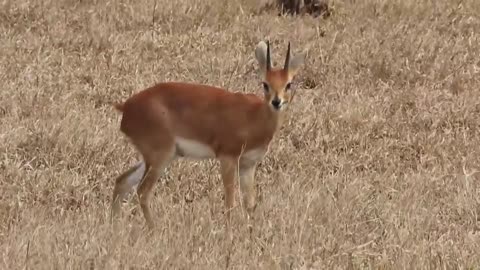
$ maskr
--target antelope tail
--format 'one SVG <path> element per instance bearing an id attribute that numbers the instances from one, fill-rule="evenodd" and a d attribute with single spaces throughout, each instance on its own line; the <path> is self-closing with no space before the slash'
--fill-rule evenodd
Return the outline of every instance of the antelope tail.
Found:
<path id="1" fill-rule="evenodd" d="M 112 104 L 117 111 L 122 112 L 124 111 L 124 104 L 122 103 L 112 103 Z"/>

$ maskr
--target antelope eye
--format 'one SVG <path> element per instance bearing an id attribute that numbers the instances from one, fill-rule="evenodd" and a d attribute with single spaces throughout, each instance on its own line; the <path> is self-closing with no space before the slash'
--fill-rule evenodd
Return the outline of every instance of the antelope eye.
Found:
<path id="1" fill-rule="evenodd" d="M 268 92 L 269 91 L 269 87 L 267 83 L 263 82 L 262 83 L 263 87 L 265 92 Z"/>
<path id="2" fill-rule="evenodd" d="M 286 88 L 284 89 L 289 90 L 291 89 L 291 83 L 289 83 L 291 82 L 287 83 Z"/>

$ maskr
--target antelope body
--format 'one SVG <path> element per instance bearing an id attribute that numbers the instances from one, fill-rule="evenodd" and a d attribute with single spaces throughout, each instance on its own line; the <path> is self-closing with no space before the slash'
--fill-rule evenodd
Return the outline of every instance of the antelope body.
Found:
<path id="1" fill-rule="evenodd" d="M 299 68 L 304 63 L 304 54 L 291 56 L 289 42 L 284 68 L 274 69 L 271 65 L 269 44 L 262 41 L 256 46 L 255 54 L 263 76 L 264 100 L 252 94 L 233 93 L 217 87 L 189 83 L 175 82 L 159 83 L 132 96 L 122 104 L 115 104 L 116 109 L 123 113 L 120 130 L 126 135 L 144 159 L 117 178 L 113 192 L 112 219 L 119 214 L 121 200 L 136 187 L 140 205 L 148 226 L 153 230 L 154 222 L 148 205 L 154 185 L 169 162 L 175 158 L 182 157 L 201 159 L 209 159 L 214 158 L 220 161 L 221 174 L 225 192 L 225 203 L 227 210 L 227 230 L 230 230 L 230 215 L 228 210 L 232 208 L 234 203 L 234 182 L 238 174 L 245 208 L 250 216 L 255 208 L 255 184 L 254 177 L 256 165 L 264 156 L 272 139 L 280 124 L 283 111 L 292 100 L 292 81 Z"/>

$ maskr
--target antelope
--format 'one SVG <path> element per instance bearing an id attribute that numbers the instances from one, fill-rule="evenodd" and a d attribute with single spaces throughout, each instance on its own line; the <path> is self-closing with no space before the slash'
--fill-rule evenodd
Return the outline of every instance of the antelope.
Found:
<path id="1" fill-rule="evenodd" d="M 131 191 L 138 186 L 137 193 L 140 206 L 149 229 L 154 229 L 154 222 L 149 205 L 153 189 L 164 168 L 175 158 L 216 159 L 220 162 L 220 173 L 224 187 L 227 231 L 230 232 L 230 212 L 234 204 L 235 181 L 239 178 L 243 206 L 250 218 L 256 207 L 255 197 L 256 193 L 254 176 L 256 167 L 266 154 L 273 136 L 279 128 L 284 111 L 292 101 L 295 90 L 291 83 L 305 59 L 305 52 L 292 56 L 289 41 L 286 57 L 283 68 L 272 67 L 269 41 L 260 41 L 256 46 L 255 55 L 259 65 L 264 93 L 263 99 L 253 94 L 236 93 L 212 86 L 181 82 L 162 82 L 135 94 L 122 103 L 115 103 L 114 107 L 122 114 L 120 129 L 142 156 L 142 160 L 117 177 L 113 193 L 113 201 L 111 207 L 112 220 L 119 214 L 120 204 Z"/>

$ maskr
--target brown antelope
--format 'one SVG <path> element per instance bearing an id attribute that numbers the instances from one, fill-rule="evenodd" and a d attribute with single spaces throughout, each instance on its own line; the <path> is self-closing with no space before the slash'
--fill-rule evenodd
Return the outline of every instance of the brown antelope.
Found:
<path id="1" fill-rule="evenodd" d="M 284 110 L 292 100 L 294 91 L 292 80 L 304 61 L 306 54 L 291 55 L 289 43 L 283 68 L 272 68 L 269 42 L 259 42 L 256 48 L 255 53 L 263 79 L 264 100 L 253 94 L 235 93 L 211 86 L 177 82 L 160 83 L 133 95 L 122 104 L 115 104 L 116 109 L 123 113 L 120 130 L 126 135 L 144 159 L 117 178 L 113 192 L 112 219 L 119 213 L 121 201 L 138 185 L 137 192 L 141 208 L 149 228 L 154 229 L 154 223 L 149 206 L 149 202 L 153 188 L 163 170 L 173 158 L 180 157 L 203 159 L 215 158 L 220 161 L 220 169 L 224 187 L 227 224 L 227 230 L 230 231 L 230 210 L 234 203 L 234 184 L 238 173 L 244 206 L 249 217 L 255 208 L 255 186 L 254 177 L 256 165 L 266 153 L 271 140 L 279 127 Z"/>

